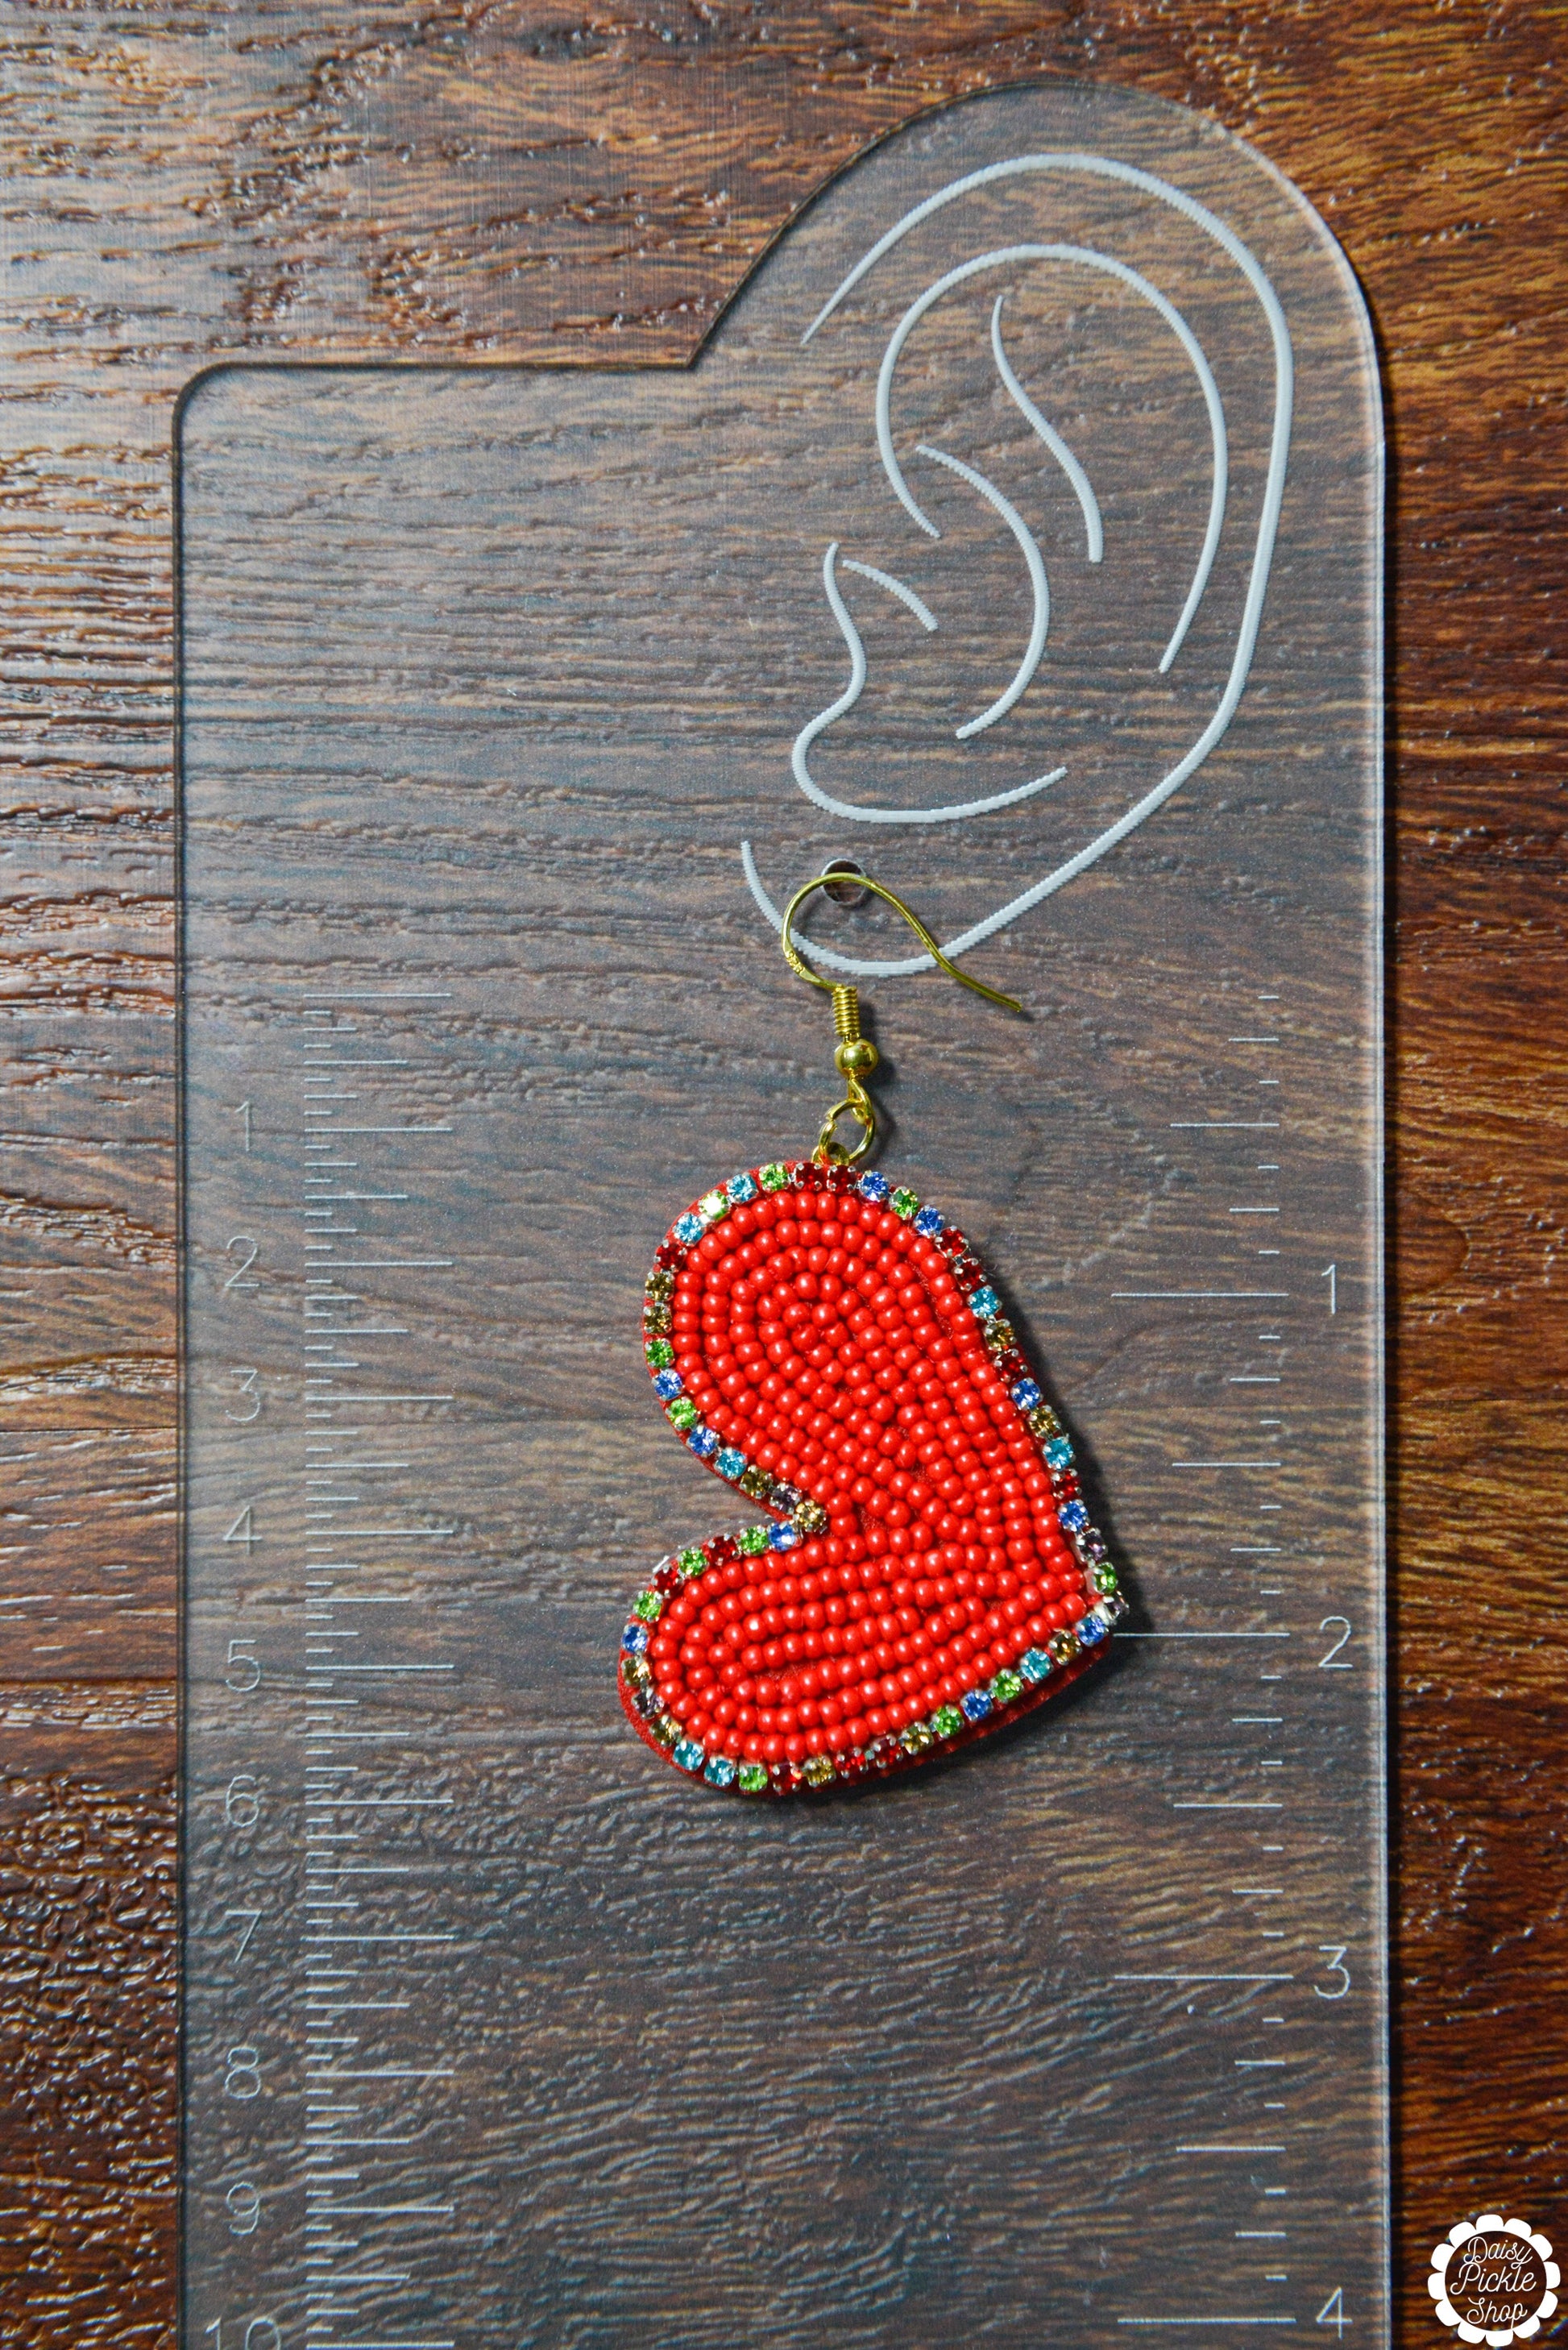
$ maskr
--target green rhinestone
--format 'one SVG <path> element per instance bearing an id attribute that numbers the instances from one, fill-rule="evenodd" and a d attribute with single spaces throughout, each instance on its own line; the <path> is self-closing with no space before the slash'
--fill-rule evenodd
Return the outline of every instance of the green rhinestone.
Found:
<path id="1" fill-rule="evenodd" d="M 996 1705 L 1009 1705 L 1023 1692 L 1024 1686 L 1022 1677 L 1012 1669 L 1004 1669 L 994 1677 L 990 1685 L 989 1692 Z"/>
<path id="2" fill-rule="evenodd" d="M 753 1500 L 765 1503 L 773 1492 L 774 1480 L 769 1471 L 752 1462 L 742 1472 L 738 1481 L 739 1489 Z"/>
<path id="3" fill-rule="evenodd" d="M 1045 1438 L 1060 1432 L 1061 1423 L 1056 1414 L 1049 1405 L 1042 1403 L 1031 1409 L 1027 1415 L 1027 1424 L 1033 1433 L 1039 1438 Z"/>
<path id="4" fill-rule="evenodd" d="M 766 1551 L 769 1546 L 767 1529 L 760 1525 L 742 1529 L 736 1537 L 738 1547 L 742 1555 L 755 1556 Z"/>
<path id="5" fill-rule="evenodd" d="M 702 1575 L 707 1564 L 702 1550 L 699 1547 L 690 1547 L 680 1551 L 676 1557 L 676 1564 L 684 1578 L 688 1580 L 693 1579 Z"/>
<path id="6" fill-rule="evenodd" d="M 964 1718 L 959 1709 L 951 1704 L 943 1704 L 931 1718 L 931 1728 L 937 1738 L 946 1740 L 958 1735 L 964 1726 Z"/>
<path id="7" fill-rule="evenodd" d="M 666 1713 L 658 1717 L 650 1725 L 650 1734 L 660 1746 L 669 1749 L 673 1748 L 680 1741 L 683 1734 L 680 1724 L 670 1714 Z"/>
<path id="8" fill-rule="evenodd" d="M 642 1621 L 649 1623 L 656 1622 L 663 1612 L 663 1597 L 655 1590 L 647 1590 L 639 1595 L 632 1604 L 632 1614 Z"/>
<path id="9" fill-rule="evenodd" d="M 1079 1653 L 1079 1645 L 1075 1637 L 1070 1630 L 1063 1629 L 1053 1634 L 1047 1643 L 1047 1651 L 1056 1663 L 1064 1665 L 1073 1660 Z"/>
<path id="10" fill-rule="evenodd" d="M 741 1792 L 749 1794 L 765 1794 L 769 1786 L 769 1774 L 765 1766 L 756 1762 L 749 1762 L 742 1765 L 737 1775 L 737 1784 Z"/>
<path id="11" fill-rule="evenodd" d="M 827 1784 L 834 1777 L 834 1766 L 830 1758 L 824 1754 L 807 1756 L 803 1765 L 803 1776 L 809 1786 L 815 1788 Z"/>
<path id="12" fill-rule="evenodd" d="M 668 1334 L 672 1327 L 672 1310 L 667 1304 L 652 1303 L 645 1307 L 643 1317 L 643 1328 L 649 1336 L 660 1336 Z"/>
<path id="13" fill-rule="evenodd" d="M 1119 1587 L 1117 1576 L 1114 1568 L 1107 1564 L 1101 1564 L 1093 1568 L 1086 1578 L 1093 1589 L 1099 1595 L 1111 1595 L 1116 1593 Z"/>
<path id="14" fill-rule="evenodd" d="M 698 1410 L 688 1397 L 679 1397 L 666 1407 L 666 1415 L 671 1425 L 683 1433 L 695 1424 L 699 1417 Z"/>
<path id="15" fill-rule="evenodd" d="M 698 1202 L 698 1210 L 704 1222 L 710 1224 L 715 1223 L 729 1214 L 732 1204 L 725 1191 L 720 1189 L 704 1195 Z"/>
<path id="16" fill-rule="evenodd" d="M 934 1742 L 932 1731 L 925 1722 L 916 1721 L 906 1726 L 901 1734 L 900 1742 L 905 1752 L 911 1755 L 919 1755 L 928 1751 Z"/>
<path id="17" fill-rule="evenodd" d="M 674 1350 L 667 1339 L 660 1337 L 652 1337 L 645 1344 L 645 1357 L 651 1368 L 658 1370 L 670 1367 L 674 1362 Z"/>
<path id="18" fill-rule="evenodd" d="M 789 1180 L 787 1168 L 782 1163 L 773 1162 L 758 1170 L 758 1181 L 764 1191 L 774 1192 L 784 1187 Z"/>
<path id="19" fill-rule="evenodd" d="M 906 1221 L 911 1219 L 919 1210 L 920 1203 L 917 1196 L 906 1188 L 900 1187 L 893 1192 L 888 1203 L 895 1214 Z"/>

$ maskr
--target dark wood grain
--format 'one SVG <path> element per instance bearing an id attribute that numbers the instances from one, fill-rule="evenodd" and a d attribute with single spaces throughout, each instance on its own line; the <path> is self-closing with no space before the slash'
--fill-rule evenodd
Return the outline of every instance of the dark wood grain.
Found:
<path id="1" fill-rule="evenodd" d="M 1561 1855 L 1545 1768 L 1563 1742 L 1549 1606 L 1563 1541 L 1551 1457 L 1563 1345 L 1552 1283 L 1562 1223 L 1550 1016 L 1561 952 L 1562 665 L 1549 629 L 1563 473 L 1560 8 L 1460 13 L 1405 4 L 1369 12 L 1313 7 L 786 11 L 653 9 L 636 18 L 452 7 L 317 17 L 299 10 L 13 8 L 5 19 L 4 383 L 6 1104 L 0 1132 L 11 1287 L 25 1294 L 3 1364 L 11 1452 L 57 1438 L 132 1439 L 171 1427 L 169 415 L 181 383 L 223 353 L 681 360 L 789 211 L 868 140 L 943 98 L 1043 72 L 1103 76 L 1207 109 L 1279 162 L 1331 222 L 1361 276 L 1382 337 L 1393 455 L 1392 639 L 1394 1243 L 1404 1285 L 1395 1351 L 1402 2276 L 1410 2340 L 1432 2338 L 1419 2255 L 1461 2210 L 1504 2199 L 1545 2223 L 1562 2184 L 1549 2047 L 1563 1971 Z M 170 1828 L 173 1647 L 111 1634 L 87 1610 L 50 1656 L 13 1634 L 5 1695 L 9 1939 L 50 1953 L 47 1969 L 7 1986 L 8 2110 L 4 2309 L 8 2341 L 54 2345 L 168 2343 L 172 2311 Z M 85 1589 L 70 1526 L 133 1508 L 142 1472 L 90 1452 L 39 1550 L 53 1590 Z M 167 1534 L 129 1557 L 128 1607 L 167 1604 Z"/>

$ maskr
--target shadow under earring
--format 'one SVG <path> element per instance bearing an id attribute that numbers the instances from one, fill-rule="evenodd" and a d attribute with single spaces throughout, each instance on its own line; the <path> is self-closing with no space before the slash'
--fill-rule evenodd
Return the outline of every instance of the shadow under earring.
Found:
<path id="1" fill-rule="evenodd" d="M 644 1347 L 655 1393 L 670 1425 L 700 1461 L 767 1515 L 666 1556 L 634 1599 L 621 1641 L 618 1684 L 637 1734 L 688 1776 L 742 1795 L 786 1795 L 907 1771 L 988 1735 L 1064 1690 L 1101 1653 L 1127 1603 L 1079 1491 L 1072 1445 L 1037 1382 L 974 1248 L 939 1210 L 875 1170 L 857 1171 L 876 1136 L 876 1109 L 863 1082 L 877 1066 L 877 1046 L 861 1035 L 857 993 L 811 971 L 791 934 L 799 907 L 841 877 L 825 873 L 795 893 L 783 917 L 782 949 L 795 973 L 831 995 L 844 1088 L 807 1159 L 770 1162 L 732 1174 L 674 1219 L 645 1284 Z M 864 875 L 857 881 L 909 921 L 936 964 L 961 983 L 1014 1012 L 1019 1004 L 955 968 L 907 905 Z M 860 1128 L 852 1149 L 836 1139 L 845 1118 Z"/>

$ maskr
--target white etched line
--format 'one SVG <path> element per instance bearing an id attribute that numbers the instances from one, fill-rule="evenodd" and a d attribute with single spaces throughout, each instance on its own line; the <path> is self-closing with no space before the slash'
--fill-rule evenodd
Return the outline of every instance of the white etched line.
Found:
<path id="1" fill-rule="evenodd" d="M 1173 2315 L 1169 2316 L 1118 2316 L 1116 2323 L 1127 2325 L 1173 2326 L 1220 2325 L 1241 2326 L 1259 2325 L 1293 2325 L 1296 2321 L 1293 2315 L 1231 2316 L 1228 2315 Z"/>
<path id="2" fill-rule="evenodd" d="M 992 314 L 991 328 L 993 355 L 1002 381 L 1023 415 L 1059 464 L 1078 501 L 1085 527 L 1087 562 L 1095 566 L 1102 562 L 1104 550 L 1103 519 L 1096 494 L 1085 471 L 1066 442 L 1051 425 L 1022 385 L 1009 359 L 1001 336 L 1001 316 L 1006 298 L 1005 292 L 997 296 Z"/>
<path id="3" fill-rule="evenodd" d="M 1171 1808 L 1186 1811 L 1243 1811 L 1280 1809 L 1284 1807 L 1282 1802 L 1275 1800 L 1210 1800 L 1187 1799 L 1172 1801 Z"/>
<path id="4" fill-rule="evenodd" d="M 1049 624 L 1050 604 L 1048 584 L 1038 543 L 1021 515 L 995 484 L 975 468 L 934 446 L 918 442 L 916 453 L 950 470 L 973 488 L 990 504 L 1011 531 L 1025 562 L 1033 597 L 1033 615 L 1030 639 L 1013 677 L 1002 692 L 987 709 L 955 730 L 955 739 L 962 742 L 989 728 L 1015 706 L 1035 674 L 1044 649 Z"/>
<path id="5" fill-rule="evenodd" d="M 1112 1293 L 1113 1299 L 1127 1301 L 1216 1300 L 1227 1302 L 1241 1302 L 1254 1300 L 1286 1300 L 1292 1293 L 1272 1290 L 1256 1291 L 1209 1291 L 1185 1290 L 1173 1292 L 1141 1292 Z"/>
<path id="6" fill-rule="evenodd" d="M 1215 1982 L 1287 1982 L 1295 1981 L 1294 1974 L 1246 1972 L 1153 1972 L 1149 1973 L 1115 1973 L 1111 1980 L 1132 1982 L 1168 1982 L 1179 1984 L 1197 1984 Z"/>
<path id="7" fill-rule="evenodd" d="M 1278 1205 L 1231 1205 L 1227 1212 L 1234 1216 L 1278 1216 L 1281 1211 Z"/>
<path id="8" fill-rule="evenodd" d="M 844 558 L 842 568 L 855 573 L 881 587 L 903 603 L 929 632 L 937 632 L 938 620 L 916 592 L 889 573 L 853 558 Z"/>
<path id="9" fill-rule="evenodd" d="M 1247 1044 L 1271 1045 L 1277 1045 L 1282 1041 L 1279 1035 L 1242 1035 L 1230 1036 L 1227 1041 L 1233 1044 Z"/>
<path id="10" fill-rule="evenodd" d="M 1278 1384 L 1282 1383 L 1280 1375 L 1231 1375 L 1227 1381 L 1231 1384 Z"/>
<path id="11" fill-rule="evenodd" d="M 1141 1639 L 1189 1639 L 1275 1640 L 1289 1639 L 1293 1636 L 1287 1630 L 1185 1630 L 1124 1632 L 1118 1630 L 1116 1636 L 1118 1640 Z"/>
<path id="12" fill-rule="evenodd" d="M 1181 2154 L 1223 2154 L 1228 2155 L 1280 2154 L 1287 2151 L 1283 2144 L 1252 2144 L 1231 2142 L 1179 2143 L 1174 2150 Z"/>
<path id="13" fill-rule="evenodd" d="M 1252 1121 L 1231 1120 L 1181 1120 L 1170 1122 L 1171 1130 L 1266 1130 L 1278 1128 L 1280 1121 L 1267 1119 Z"/>

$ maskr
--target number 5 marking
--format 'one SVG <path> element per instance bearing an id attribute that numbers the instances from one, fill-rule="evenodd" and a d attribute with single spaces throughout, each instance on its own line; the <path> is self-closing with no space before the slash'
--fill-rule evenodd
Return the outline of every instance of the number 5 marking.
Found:
<path id="1" fill-rule="evenodd" d="M 1326 1958 L 1328 1964 L 1324 1971 L 1341 1978 L 1340 1987 L 1334 1990 L 1325 1991 L 1314 1984 L 1315 1994 L 1324 2000 L 1338 2001 L 1346 1996 L 1351 1985 L 1350 1972 L 1344 1964 L 1347 1946 L 1318 1946 L 1321 1954 Z"/>

